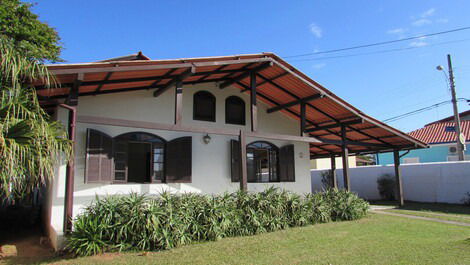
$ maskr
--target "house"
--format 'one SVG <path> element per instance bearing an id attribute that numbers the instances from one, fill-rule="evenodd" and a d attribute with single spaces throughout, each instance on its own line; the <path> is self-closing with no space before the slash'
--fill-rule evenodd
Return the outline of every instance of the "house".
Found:
<path id="1" fill-rule="evenodd" d="M 310 159 L 343 157 L 343 161 L 350 155 L 424 148 L 426 144 L 363 113 L 272 53 L 259 54 L 166 60 L 150 60 L 142 55 L 129 55 L 99 62 L 49 65 L 49 71 L 55 75 L 58 85 L 50 88 L 38 81 L 34 83 L 41 104 L 69 130 L 69 135 L 74 144 L 75 159 L 58 167 L 53 182 L 48 184 L 48 190 L 44 206 L 44 224 L 54 246 L 59 247 L 64 234 L 70 231 L 73 218 L 98 196 L 135 192 L 140 193 L 157 194 L 163 191 L 176 192 L 196 192 L 212 194 L 239 190 L 260 191 L 271 185 L 302 194 L 310 192 Z M 344 169 L 346 183 L 349 183 L 347 165 Z"/>
<path id="2" fill-rule="evenodd" d="M 454 116 L 451 116 L 444 119 L 433 122 L 426 125 L 422 128 L 416 130 L 408 133 L 413 137 L 428 144 L 430 148 L 413 150 L 402 153 L 401 163 L 423 163 L 434 162 L 457 161 L 456 137 L 455 128 Z M 465 136 L 465 160 L 470 160 L 470 110 L 468 110 L 459 114 L 461 121 L 461 131 Z M 393 164 L 393 155 L 390 153 L 381 153 L 376 156 L 377 165 L 378 164 L 382 165 Z"/>

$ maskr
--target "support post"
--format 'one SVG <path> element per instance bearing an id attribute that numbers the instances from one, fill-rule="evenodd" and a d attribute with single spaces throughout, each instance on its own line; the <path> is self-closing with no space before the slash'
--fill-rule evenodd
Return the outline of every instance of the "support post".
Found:
<path id="1" fill-rule="evenodd" d="M 403 190 L 401 177 L 400 166 L 400 161 L 399 150 L 395 149 L 393 152 L 394 158 L 394 167 L 395 171 L 396 187 L 397 198 L 399 205 L 399 206 L 403 206 L 404 204 Z"/>
<path id="2" fill-rule="evenodd" d="M 331 173 L 332 183 L 332 187 L 336 189 L 338 188 L 337 184 L 336 173 L 336 167 L 335 156 L 333 155 L 330 156 L 331 168 Z"/>
<path id="3" fill-rule="evenodd" d="M 300 123 L 300 136 L 305 136 L 306 122 L 306 104 L 305 102 L 301 102 L 300 107 L 300 112 L 301 116 Z"/>
<path id="4" fill-rule="evenodd" d="M 239 138 L 240 148 L 240 152 L 241 160 L 240 158 L 241 166 L 241 168 L 240 189 L 243 191 L 247 191 L 247 158 L 246 145 L 246 141 L 245 132 L 242 130 L 240 130 Z"/>
<path id="5" fill-rule="evenodd" d="M 462 143 L 460 139 L 461 133 L 460 118 L 458 110 L 457 99 L 455 87 L 453 70 L 452 65 L 451 56 L 449 53 L 447 56 L 449 72 L 449 79 L 451 91 L 453 108 L 456 137 L 456 145 L 458 160 L 460 161 L 464 161 L 465 157 L 464 152 L 464 145 L 465 141 L 463 142 Z"/>
<path id="6" fill-rule="evenodd" d="M 341 144 L 342 154 L 343 172 L 344 186 L 347 191 L 350 191 L 350 187 L 349 168 L 349 159 L 348 161 L 349 152 L 347 148 L 346 141 L 346 130 L 345 125 L 341 126 L 341 130 L 342 146 Z"/>
<path id="7" fill-rule="evenodd" d="M 256 74 L 255 72 L 251 72 L 250 77 L 250 104 L 251 124 L 251 131 L 253 132 L 257 131 L 257 110 L 256 91 Z"/>
<path id="8" fill-rule="evenodd" d="M 64 200 L 64 223 L 63 230 L 65 234 L 71 233 L 72 228 L 73 206 L 74 180 L 74 159 L 73 157 L 67 162 L 66 173 L 65 193 Z M 75 128 L 77 115 L 76 114 L 76 108 L 72 106 L 64 104 L 60 104 L 59 106 L 64 108 L 69 111 L 68 120 L 68 134 L 69 138 L 72 142 L 72 149 L 75 145 Z"/>
<path id="9" fill-rule="evenodd" d="M 181 126 L 182 114 L 182 102 L 183 90 L 182 85 L 183 87 L 182 81 L 178 81 L 175 86 L 175 113 L 174 124 L 179 126 L 180 124 Z"/>

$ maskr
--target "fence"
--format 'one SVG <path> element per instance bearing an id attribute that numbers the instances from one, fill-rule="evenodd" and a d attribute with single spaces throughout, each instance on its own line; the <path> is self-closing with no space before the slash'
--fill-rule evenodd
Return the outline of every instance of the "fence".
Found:
<path id="1" fill-rule="evenodd" d="M 463 161 L 459 162 L 420 163 L 414 164 L 405 164 L 400 166 L 401 170 L 404 195 L 405 200 L 424 202 L 457 203 L 461 203 L 467 192 L 470 192 L 470 161 Z M 392 164 L 388 166 L 371 166 L 351 168 L 349 170 L 350 174 L 351 190 L 359 194 L 360 197 L 370 200 L 377 200 L 381 199 L 377 187 L 377 179 L 385 174 L 394 175 L 394 168 Z M 321 174 L 322 170 L 312 170 L 311 175 L 312 191 L 318 191 L 322 189 Z M 336 172 L 339 187 L 343 187 L 343 178 L 342 169 L 337 169 Z"/>

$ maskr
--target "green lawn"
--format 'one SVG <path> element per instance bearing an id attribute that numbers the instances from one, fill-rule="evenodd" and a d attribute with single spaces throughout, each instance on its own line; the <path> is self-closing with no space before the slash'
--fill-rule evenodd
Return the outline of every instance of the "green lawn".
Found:
<path id="1" fill-rule="evenodd" d="M 357 221 L 322 224 L 285 230 L 261 235 L 246 237 L 228 238 L 215 242 L 208 242 L 186 246 L 167 251 L 150 253 L 146 255 L 142 253 L 117 253 L 65 260 L 58 259 L 44 263 L 71 264 L 470 264 L 470 228 L 452 225 L 376 214 L 371 214 L 367 217 Z"/>

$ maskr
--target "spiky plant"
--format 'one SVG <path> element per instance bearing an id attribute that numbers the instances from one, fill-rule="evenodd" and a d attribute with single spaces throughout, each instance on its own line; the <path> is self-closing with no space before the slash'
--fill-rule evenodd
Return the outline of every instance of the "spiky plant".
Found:
<path id="1" fill-rule="evenodd" d="M 67 134 L 60 124 L 51 120 L 46 112 L 40 107 L 35 90 L 30 84 L 35 80 L 42 80 L 47 86 L 54 81 L 45 66 L 34 60 L 24 57 L 2 37 L 0 37 L 0 199 L 6 199 L 10 201 L 23 198 L 31 193 L 34 188 L 40 187 L 53 177 L 55 166 L 60 159 L 68 160 L 71 156 L 72 150 L 71 143 L 67 138 Z"/>

